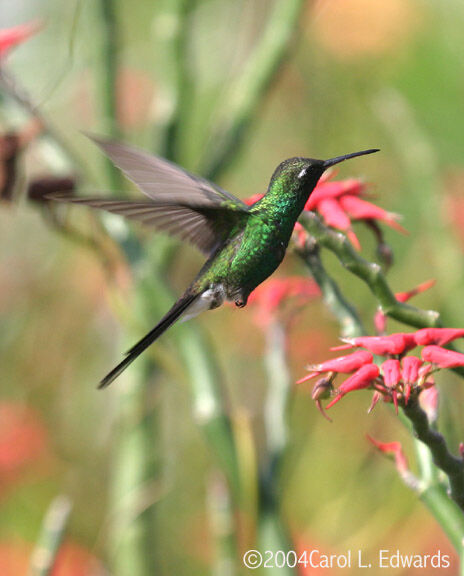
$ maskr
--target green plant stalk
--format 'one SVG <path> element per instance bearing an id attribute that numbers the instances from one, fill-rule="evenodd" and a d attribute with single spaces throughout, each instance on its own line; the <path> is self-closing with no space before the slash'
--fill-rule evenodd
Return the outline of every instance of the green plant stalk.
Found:
<path id="1" fill-rule="evenodd" d="M 462 513 L 463 475 L 463 463 L 448 452 L 444 438 L 430 427 L 426 415 L 417 404 L 409 403 L 401 420 L 409 419 L 419 439 L 415 441 L 421 476 L 417 489 L 420 498 L 446 533 L 459 555 L 461 563 L 461 573 L 464 574 L 464 517 Z M 331 250 L 347 269 L 365 281 L 379 301 L 384 312 L 398 320 L 417 327 L 440 326 L 439 314 L 434 311 L 424 311 L 401 303 L 397 301 L 378 265 L 365 260 L 357 254 L 345 236 L 323 225 L 319 218 L 313 213 L 303 214 L 302 221 L 305 228 L 318 244 Z M 435 464 L 450 476 L 451 491 L 458 503 L 450 499 L 445 489 L 439 482 Z M 314 276 L 324 294 L 327 289 L 324 285 L 324 276 L 313 260 L 306 263 L 315 272 Z M 340 318 L 343 323 L 345 308 L 342 303 L 341 309 Z M 340 299 L 336 298 L 338 308 Z M 406 483 L 411 488 L 413 483 Z"/>
<path id="2" fill-rule="evenodd" d="M 223 107 L 226 112 L 227 116 L 211 139 L 213 145 L 204 155 L 203 172 L 207 178 L 216 179 L 231 163 L 238 153 L 253 122 L 260 112 L 265 94 L 278 72 L 288 52 L 303 10 L 306 4 L 305 0 L 277 0 L 264 32 L 252 54 L 244 67 L 243 72 L 232 87 L 230 99 L 226 97 Z"/>
<path id="3" fill-rule="evenodd" d="M 361 320 L 356 310 L 345 298 L 336 282 L 329 275 L 323 265 L 318 246 L 309 241 L 305 246 L 296 248 L 296 252 L 302 259 L 308 268 L 313 278 L 321 290 L 324 303 L 338 321 L 340 325 L 341 333 L 342 337 L 357 337 L 366 333 Z"/>
<path id="4" fill-rule="evenodd" d="M 159 463 L 156 456 L 157 418 L 158 411 L 151 406 L 151 388 L 148 384 L 151 378 L 154 385 L 156 376 L 151 359 L 142 357 L 132 370 L 129 378 L 117 387 L 118 422 L 119 432 L 115 447 L 112 476 L 110 526 L 110 555 L 114 572 L 119 576 L 147 576 L 153 573 L 154 559 L 155 516 L 153 508 L 155 497 L 150 495 L 147 487 L 153 486 L 153 478 L 159 478 Z"/>
<path id="5" fill-rule="evenodd" d="M 207 439 L 208 443 L 227 479 L 235 498 L 238 498 L 240 490 L 239 484 L 240 472 L 232 426 L 227 411 L 228 402 L 225 393 L 214 353 L 199 325 L 191 321 L 175 326 L 172 330 L 172 337 L 176 340 L 178 349 L 181 355 L 187 376 L 193 402 L 193 412 L 198 425 Z M 145 277 L 139 284 L 145 308 L 145 317 L 159 317 L 172 303 L 174 297 L 172 292 L 162 280 L 162 274 L 155 272 L 151 269 L 146 271 Z"/>
<path id="6" fill-rule="evenodd" d="M 427 415 L 420 406 L 417 398 L 411 398 L 407 405 L 403 407 L 404 413 L 411 423 L 416 436 L 422 442 L 427 445 L 431 453 L 433 461 L 436 467 L 443 471 L 449 479 L 450 487 L 450 496 L 464 512 L 464 461 L 460 458 L 453 456 L 448 449 L 444 437 L 430 426 Z"/>
<path id="7" fill-rule="evenodd" d="M 461 561 L 461 570 L 462 568 L 464 542 L 464 516 L 455 502 L 450 499 L 443 485 L 433 484 L 432 485 L 423 487 L 419 492 L 420 499 L 428 509 L 445 532 L 451 543 L 456 550 Z"/>
<path id="8" fill-rule="evenodd" d="M 378 301 L 383 312 L 389 316 L 408 325 L 419 328 L 440 326 L 440 318 L 438 312 L 431 310 L 423 310 L 397 301 L 394 294 L 390 288 L 380 266 L 376 263 L 368 262 L 357 253 L 346 236 L 342 233 L 325 226 L 314 212 L 306 212 L 301 216 L 300 221 L 309 234 L 316 240 L 319 245 L 328 249 L 333 252 L 344 267 L 365 282 Z"/>
<path id="9" fill-rule="evenodd" d="M 58 496 L 51 503 L 46 513 L 38 540 L 32 555 L 28 574 L 31 576 L 51 576 L 64 534 L 72 506 L 71 502 L 67 496 Z"/>
<path id="10" fill-rule="evenodd" d="M 231 500 L 227 482 L 221 472 L 215 472 L 209 482 L 207 491 L 209 508 L 209 516 L 215 554 L 215 558 L 211 572 L 215 576 L 225 576 L 234 574 L 234 568 L 237 556 L 237 548 L 235 534 L 235 526 L 234 511 Z"/>
<path id="11" fill-rule="evenodd" d="M 105 133 L 112 138 L 117 139 L 121 137 L 121 132 L 118 120 L 118 79 L 120 38 L 116 13 L 116 3 L 112 0 L 99 0 L 98 7 L 100 14 L 100 22 L 101 64 L 98 76 L 100 99 L 100 106 L 103 118 L 103 128 Z M 124 189 L 124 182 L 121 172 L 109 159 L 105 157 L 105 164 L 110 186 L 115 190 Z"/>
<path id="12" fill-rule="evenodd" d="M 281 474 L 282 463 L 288 444 L 288 426 L 287 421 L 289 404 L 292 387 L 287 355 L 287 327 L 276 319 L 270 323 L 266 330 L 266 350 L 264 358 L 268 384 L 267 393 L 264 409 L 264 423 L 266 439 L 264 470 L 259 481 L 259 497 L 258 540 L 261 552 L 266 550 L 281 551 L 286 552 L 291 549 L 291 539 L 282 516 L 278 497 L 281 487 Z M 287 567 L 270 570 L 279 570 L 291 574 L 293 570 Z"/>
<path id="13" fill-rule="evenodd" d="M 181 142 L 182 130 L 187 121 L 194 90 L 188 55 L 188 44 L 191 19 L 192 14 L 198 0 L 170 0 L 163 3 L 167 6 L 163 12 L 163 18 L 169 22 L 170 31 L 164 44 L 164 53 L 170 57 L 170 81 L 168 81 L 167 95 L 169 102 L 166 115 L 156 123 L 156 131 L 155 140 L 159 142 L 158 153 L 165 158 L 179 162 L 181 158 Z"/>

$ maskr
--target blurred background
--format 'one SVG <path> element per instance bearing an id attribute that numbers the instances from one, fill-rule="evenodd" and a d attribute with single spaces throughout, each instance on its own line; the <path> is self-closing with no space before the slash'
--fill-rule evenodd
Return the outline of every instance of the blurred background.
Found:
<path id="1" fill-rule="evenodd" d="M 260 102 L 241 149 L 218 175 L 221 186 L 242 198 L 265 190 L 274 168 L 281 160 L 295 155 L 329 157 L 369 147 L 381 147 L 381 154 L 340 166 L 339 177 L 362 177 L 371 184 L 377 205 L 401 215 L 409 236 L 385 230 L 396 259 L 387 277 L 394 291 L 405 291 L 430 278 L 438 280 L 434 289 L 416 298 L 414 305 L 440 310 L 445 325 L 463 328 L 464 168 L 464 43 L 464 4 L 459 0 L 388 0 L 318 0 L 305 3 L 286 61 Z M 54 231 L 25 197 L 0 209 L 0 566 L 2 575 L 25 574 L 49 503 L 60 493 L 73 502 L 57 575 L 119 574 L 107 544 L 114 526 L 130 530 L 113 511 L 120 428 L 118 387 L 124 387 L 123 378 L 106 391 L 96 391 L 97 382 L 118 361 L 124 349 L 160 318 L 152 314 L 123 331 L 106 274 L 94 252 Z M 368 417 L 369 395 L 353 395 L 334 408 L 332 425 L 320 416 L 306 388 L 293 394 L 288 416 L 289 450 L 282 464 L 279 503 L 295 547 L 334 553 L 361 549 L 372 559 L 381 548 L 411 553 L 454 553 L 440 528 L 415 495 L 402 484 L 392 463 L 372 451 L 365 434 L 384 441 L 401 440 L 414 468 L 411 440 L 391 409 L 381 405 Z M 217 476 L 217 462 L 199 428 L 184 368 L 176 370 L 178 349 L 175 338 L 167 334 L 152 352 L 163 366 L 150 393 L 148 407 L 156 413 L 155 472 L 144 503 L 152 513 L 151 574 L 199 575 L 221 570 L 215 561 L 214 517 L 223 484 Z M 1 28 L 39 19 L 45 28 L 8 56 L 8 67 L 65 142 L 89 167 L 83 188 L 106 191 L 114 187 L 102 156 L 80 131 L 109 134 L 114 128 L 101 95 L 105 64 L 100 2 L 45 0 L 0 0 Z M 176 161 L 193 171 L 204 171 L 205 151 L 215 149 L 214 127 L 228 117 L 228 92 L 256 46 L 274 7 L 272 0 L 198 0 L 189 15 L 187 103 Z M 174 56 L 166 52 L 173 25 L 169 0 L 125 2 L 113 2 L 119 24 L 117 91 L 118 132 L 124 140 L 153 151 L 160 150 L 157 128 L 169 110 Z M 268 384 L 265 364 L 266 334 L 252 305 L 241 311 L 226 307 L 197 319 L 213 349 L 243 446 L 251 434 L 257 463 L 263 446 L 263 406 Z M 328 347 L 338 344 L 339 326 L 317 297 L 300 310 L 289 330 L 287 349 L 291 383 L 305 374 L 305 364 L 326 359 Z M 441 427 L 453 446 L 464 436 L 459 412 L 464 396 L 462 381 L 450 374 L 441 375 Z M 376 303 L 368 288 L 324 252 L 324 263 L 371 330 Z M 51 172 L 69 174 L 70 165 L 47 140 L 32 144 L 21 164 L 20 181 Z M 175 253 L 166 275 L 175 295 L 180 293 L 201 266 L 202 258 L 192 248 L 174 246 Z M 1 132 L 21 128 L 29 116 L 15 102 L 5 100 L 0 105 Z M 134 287 L 126 266 L 118 266 L 117 284 L 130 312 Z M 277 276 L 308 275 L 297 257 L 289 253 Z M 370 231 L 358 227 L 364 258 L 375 259 L 375 248 Z M 95 226 L 82 211 L 73 208 L 72 217 L 77 227 Z M 140 234 L 150 251 L 158 246 L 150 234 Z M 456 556 L 447 574 L 458 574 Z M 239 549 L 249 544 L 243 528 Z M 240 573 L 240 562 L 227 573 Z M 390 330 L 402 328 L 389 320 Z M 392 570 L 392 575 L 416 572 Z"/>

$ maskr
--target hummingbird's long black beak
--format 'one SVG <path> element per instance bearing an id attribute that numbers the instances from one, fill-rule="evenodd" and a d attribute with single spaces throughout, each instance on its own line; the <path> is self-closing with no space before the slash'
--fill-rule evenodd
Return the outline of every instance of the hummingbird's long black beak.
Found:
<path id="1" fill-rule="evenodd" d="M 324 161 L 323 166 L 325 168 L 327 168 L 344 161 L 348 159 L 353 158 L 359 156 L 371 154 L 379 151 L 379 149 L 369 149 L 336 157 Z"/>

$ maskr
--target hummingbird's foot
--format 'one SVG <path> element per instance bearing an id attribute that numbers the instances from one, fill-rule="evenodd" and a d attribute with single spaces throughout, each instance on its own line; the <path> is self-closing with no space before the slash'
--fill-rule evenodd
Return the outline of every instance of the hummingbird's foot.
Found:
<path id="1" fill-rule="evenodd" d="M 247 299 L 238 299 L 236 300 L 235 301 L 235 305 L 240 308 L 245 307 L 247 303 Z"/>

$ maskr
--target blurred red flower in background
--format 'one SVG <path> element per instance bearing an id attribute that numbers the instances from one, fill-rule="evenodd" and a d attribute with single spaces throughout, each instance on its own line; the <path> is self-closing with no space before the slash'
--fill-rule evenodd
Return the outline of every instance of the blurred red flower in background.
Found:
<path id="1" fill-rule="evenodd" d="M 309 300 L 320 296 L 320 290 L 316 283 L 311 278 L 300 277 L 296 277 L 276 278 L 272 278 L 264 282 L 253 291 L 249 298 L 248 303 L 256 307 L 256 320 L 261 326 L 266 326 L 276 318 L 279 313 L 284 312 L 283 305 L 289 310 L 288 304 L 290 300 L 291 311 L 293 312 Z"/>
<path id="2" fill-rule="evenodd" d="M 28 23 L 5 29 L 0 30 L 0 59 L 6 56 L 12 48 L 22 43 L 41 29 L 43 25 L 39 22 L 32 22 Z"/>
<path id="3" fill-rule="evenodd" d="M 36 462 L 49 454 L 47 432 L 44 424 L 38 414 L 30 408 L 24 405 L 4 402 L 0 404 L 0 489 L 4 488 L 16 479 L 18 475 L 25 470 L 31 464 Z"/>
<path id="4" fill-rule="evenodd" d="M 52 572 L 52 576 L 102 576 L 106 573 L 98 559 L 83 547 L 73 542 L 65 542 L 62 546 L 58 554 L 54 568 Z M 20 541 L 13 541 L 9 542 L 0 542 L 0 560 L 1 576 L 26 576 L 29 574 L 30 562 L 33 549 L 33 545 Z"/>

